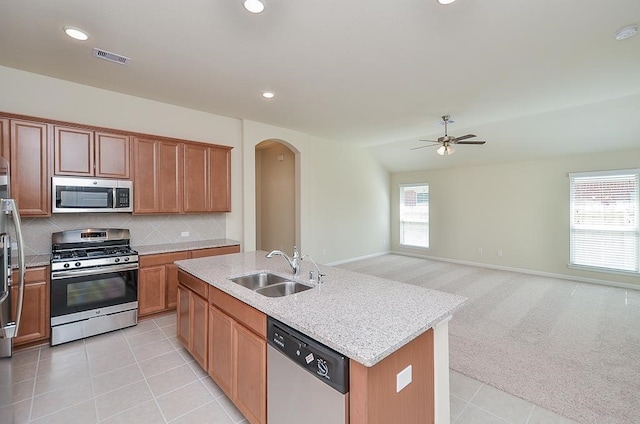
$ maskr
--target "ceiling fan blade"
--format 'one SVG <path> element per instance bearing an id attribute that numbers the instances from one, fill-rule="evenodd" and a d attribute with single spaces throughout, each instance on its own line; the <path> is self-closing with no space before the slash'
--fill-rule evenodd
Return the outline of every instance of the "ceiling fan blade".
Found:
<path id="1" fill-rule="evenodd" d="M 468 144 L 472 145 L 473 144 L 477 145 L 481 145 L 486 143 L 486 141 L 460 141 L 455 143 L 456 144 Z"/>
<path id="2" fill-rule="evenodd" d="M 416 147 L 409 149 L 411 150 L 415 150 L 424 148 L 429 147 L 436 146 L 434 145 L 439 145 L 440 143 L 435 142 L 437 143 L 421 146 Z"/>
<path id="3" fill-rule="evenodd" d="M 420 139 L 417 141 L 425 142 L 438 143 L 438 141 L 436 140 Z"/>
<path id="4" fill-rule="evenodd" d="M 475 137 L 477 136 L 474 134 L 468 134 L 459 137 L 455 137 L 454 142 L 461 141 L 459 140 L 464 140 Z"/>

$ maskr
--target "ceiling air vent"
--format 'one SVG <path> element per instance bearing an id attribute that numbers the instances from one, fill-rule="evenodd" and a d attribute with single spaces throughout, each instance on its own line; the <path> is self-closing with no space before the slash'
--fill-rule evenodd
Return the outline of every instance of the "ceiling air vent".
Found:
<path id="1" fill-rule="evenodd" d="M 95 57 L 116 63 L 123 65 L 125 65 L 129 63 L 131 59 L 127 57 L 123 56 L 97 48 L 94 48 L 93 51 Z"/>

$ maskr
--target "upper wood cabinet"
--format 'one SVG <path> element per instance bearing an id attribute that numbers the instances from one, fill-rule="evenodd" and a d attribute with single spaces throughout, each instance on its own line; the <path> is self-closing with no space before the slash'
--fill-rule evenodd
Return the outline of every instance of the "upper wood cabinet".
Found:
<path id="1" fill-rule="evenodd" d="M 140 214 L 159 213 L 182 213 L 182 187 L 181 180 L 183 176 L 182 163 L 183 148 L 182 143 L 169 141 L 143 138 L 134 138 L 133 156 L 134 160 L 134 213 Z"/>
<path id="2" fill-rule="evenodd" d="M 229 212 L 231 208 L 230 183 L 230 148 L 218 146 L 211 146 L 201 143 L 180 142 L 161 139 L 134 138 L 134 213 L 139 214 L 162 213 L 184 213 Z"/>
<path id="3" fill-rule="evenodd" d="M 230 149 L 216 146 L 209 146 L 198 144 L 184 143 L 184 199 L 183 208 L 184 212 L 227 212 L 231 211 L 230 192 Z"/>
<path id="4" fill-rule="evenodd" d="M 70 127 L 54 126 L 54 175 L 79 176 L 126 179 L 130 179 L 130 137 L 125 135 L 113 134 L 106 132 L 98 132 Z"/>
<path id="5" fill-rule="evenodd" d="M 7 119 L 3 119 L 3 126 L 2 155 L 10 161 L 11 197 L 16 200 L 20 214 L 24 216 L 51 216 L 49 165 L 51 155 L 49 142 L 50 126 L 45 123 L 10 119 L 8 140 L 5 140 Z"/>

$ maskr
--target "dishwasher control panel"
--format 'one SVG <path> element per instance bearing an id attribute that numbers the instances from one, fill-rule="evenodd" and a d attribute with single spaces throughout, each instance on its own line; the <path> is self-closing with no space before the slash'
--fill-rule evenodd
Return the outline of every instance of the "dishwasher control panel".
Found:
<path id="1" fill-rule="evenodd" d="M 301 367 L 343 394 L 348 392 L 348 370 L 349 359 L 338 352 L 310 338 L 296 330 L 270 317 L 267 321 L 267 336 L 269 345 L 273 347 Z"/>

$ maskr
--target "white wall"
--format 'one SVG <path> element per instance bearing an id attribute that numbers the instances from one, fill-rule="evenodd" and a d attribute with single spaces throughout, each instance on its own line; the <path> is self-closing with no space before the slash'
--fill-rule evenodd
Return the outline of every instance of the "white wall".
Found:
<path id="1" fill-rule="evenodd" d="M 78 84 L 0 66 L 0 111 L 4 112 L 116 129 L 211 143 L 232 146 L 232 212 L 226 215 L 226 232 L 227 238 L 242 240 L 242 204 L 241 171 L 242 167 L 241 124 L 239 120 L 224 117 Z"/>
<path id="2" fill-rule="evenodd" d="M 269 147 L 261 147 L 255 150 L 256 158 L 256 203 L 257 247 L 262 250 L 269 251 L 275 249 L 287 251 L 296 244 L 295 235 L 296 212 L 295 197 L 295 154 L 286 146 L 280 143 L 267 142 Z"/>
<path id="3" fill-rule="evenodd" d="M 631 276 L 609 273 L 581 271 L 567 268 L 569 260 L 569 172 L 634 168 L 640 167 L 640 150 L 629 151 L 474 167 L 395 174 L 391 176 L 392 196 L 392 249 L 399 252 L 527 270 L 588 279 L 640 285 L 640 276 Z M 398 184 L 416 182 L 427 182 L 430 188 L 430 249 L 424 250 L 399 247 L 398 213 Z M 503 251 L 503 257 L 496 256 L 498 249 Z"/>
<path id="4" fill-rule="evenodd" d="M 386 250 L 389 236 L 389 175 L 375 160 L 366 149 L 341 145 L 331 141 L 311 137 L 297 131 L 202 112 L 113 92 L 0 66 L 0 111 L 50 119 L 232 146 L 232 213 L 226 214 L 226 238 L 241 240 L 244 251 L 256 250 L 255 185 L 255 145 L 265 140 L 276 139 L 285 142 L 296 152 L 296 167 L 300 173 L 297 179 L 297 189 L 296 243 L 319 262 L 325 263 L 369 255 Z"/>
<path id="5" fill-rule="evenodd" d="M 296 154 L 296 168 L 299 172 L 296 200 L 300 202 L 297 220 L 299 238 L 296 242 L 304 254 L 310 254 L 318 263 L 328 263 L 388 251 L 389 233 L 389 175 L 366 149 L 339 144 L 335 142 L 310 136 L 306 134 L 250 121 L 243 121 L 245 191 L 244 196 L 245 211 L 244 224 L 246 250 L 254 250 L 256 244 L 255 231 L 256 225 L 255 206 L 255 146 L 265 140 L 276 139 L 292 147 Z"/>

